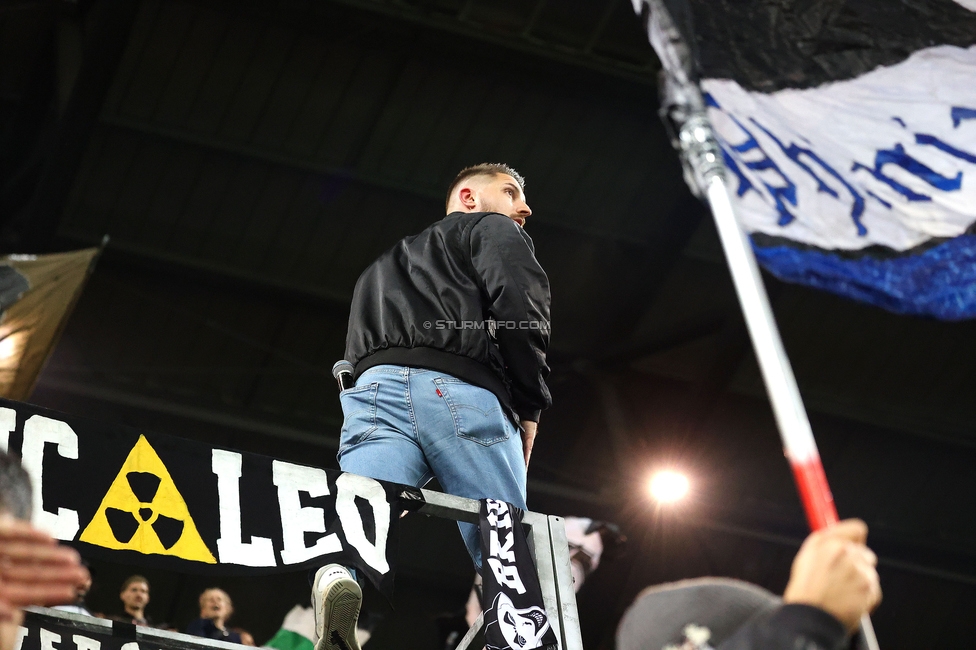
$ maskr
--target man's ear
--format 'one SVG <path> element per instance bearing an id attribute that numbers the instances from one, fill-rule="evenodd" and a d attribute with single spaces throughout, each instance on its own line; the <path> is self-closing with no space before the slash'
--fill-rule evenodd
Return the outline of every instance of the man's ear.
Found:
<path id="1" fill-rule="evenodd" d="M 459 191 L 459 198 L 462 204 L 468 209 L 474 210 L 477 204 L 474 191 L 470 188 L 466 187 L 462 187 Z"/>

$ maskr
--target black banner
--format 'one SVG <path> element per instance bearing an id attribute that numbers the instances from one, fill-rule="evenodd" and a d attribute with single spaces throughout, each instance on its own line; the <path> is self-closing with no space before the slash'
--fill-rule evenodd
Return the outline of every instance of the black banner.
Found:
<path id="1" fill-rule="evenodd" d="M 707 0 L 659 0 L 668 11 L 692 52 L 695 65 L 703 78 L 734 80 L 744 88 L 768 93 L 787 88 L 813 88 L 832 82 L 865 74 L 879 67 L 897 64 L 914 51 L 940 44 L 952 44 L 964 49 L 976 43 L 976 14 L 962 3 L 942 0 L 921 0 L 910 2 L 891 2 L 887 0 L 855 0 L 838 3 L 828 10 L 822 4 L 812 13 L 808 4 L 775 0 L 745 0 L 718 3 Z"/>
<path id="2" fill-rule="evenodd" d="M 481 502 L 480 521 L 481 548 L 483 558 L 484 630 L 488 650 L 558 650 L 558 644 L 545 610 L 540 586 L 521 524 L 522 511 L 507 503 L 484 498 Z"/>
<path id="3" fill-rule="evenodd" d="M 419 491 L 346 473 L 290 463 L 261 455 L 216 448 L 202 443 L 155 433 L 142 434 L 127 427 L 107 425 L 15 402 L 0 399 L 0 447 L 19 453 L 34 485 L 34 524 L 79 548 L 84 555 L 183 572 L 214 574 L 258 574 L 306 569 L 334 562 L 359 569 L 389 598 L 392 594 L 402 490 L 412 490 L 410 505 L 416 508 Z"/>

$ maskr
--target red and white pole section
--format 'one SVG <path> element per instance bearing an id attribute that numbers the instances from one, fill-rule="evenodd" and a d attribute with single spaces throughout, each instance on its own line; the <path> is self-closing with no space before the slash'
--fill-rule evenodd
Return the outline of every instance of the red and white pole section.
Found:
<path id="1" fill-rule="evenodd" d="M 801 397 L 775 322 L 750 241 L 736 221 L 722 173 L 712 173 L 707 178 L 707 195 L 757 358 L 778 426 L 786 456 L 791 466 L 811 530 L 817 530 L 838 521 L 838 515 Z M 878 650 L 878 643 L 869 617 L 865 614 L 860 622 L 869 650 Z M 692 131 L 690 138 L 709 137 L 708 133 L 696 134 Z M 715 152 L 703 155 L 715 157 Z"/>
<path id="2" fill-rule="evenodd" d="M 781 436 L 785 454 L 790 463 L 811 529 L 816 530 L 839 520 L 801 397 L 778 331 L 750 241 L 736 221 L 723 177 L 716 173 L 708 180 L 707 195 L 762 374 Z"/>

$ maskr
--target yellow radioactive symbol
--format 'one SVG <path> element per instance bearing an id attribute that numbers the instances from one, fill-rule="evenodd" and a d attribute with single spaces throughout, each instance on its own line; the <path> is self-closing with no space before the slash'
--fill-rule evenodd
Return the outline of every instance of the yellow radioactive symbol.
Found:
<path id="1" fill-rule="evenodd" d="M 188 510 L 186 503 L 160 458 L 144 436 L 140 437 L 126 459 L 92 519 L 80 536 L 80 541 L 112 549 L 131 550 L 146 554 L 170 555 L 193 561 L 215 564 L 216 560 L 200 536 Z"/>

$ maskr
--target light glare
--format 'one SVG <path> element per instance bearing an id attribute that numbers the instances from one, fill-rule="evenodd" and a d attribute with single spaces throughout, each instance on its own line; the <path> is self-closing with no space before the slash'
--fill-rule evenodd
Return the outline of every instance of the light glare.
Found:
<path id="1" fill-rule="evenodd" d="M 650 492 L 653 498 L 659 502 L 664 503 L 671 503 L 679 500 L 685 496 L 689 490 L 689 482 L 686 476 L 677 472 L 667 470 L 655 473 L 650 482 Z"/>
<path id="2" fill-rule="evenodd" d="M 0 339 L 0 360 L 6 360 L 16 355 L 19 351 L 19 336 L 11 335 Z"/>

